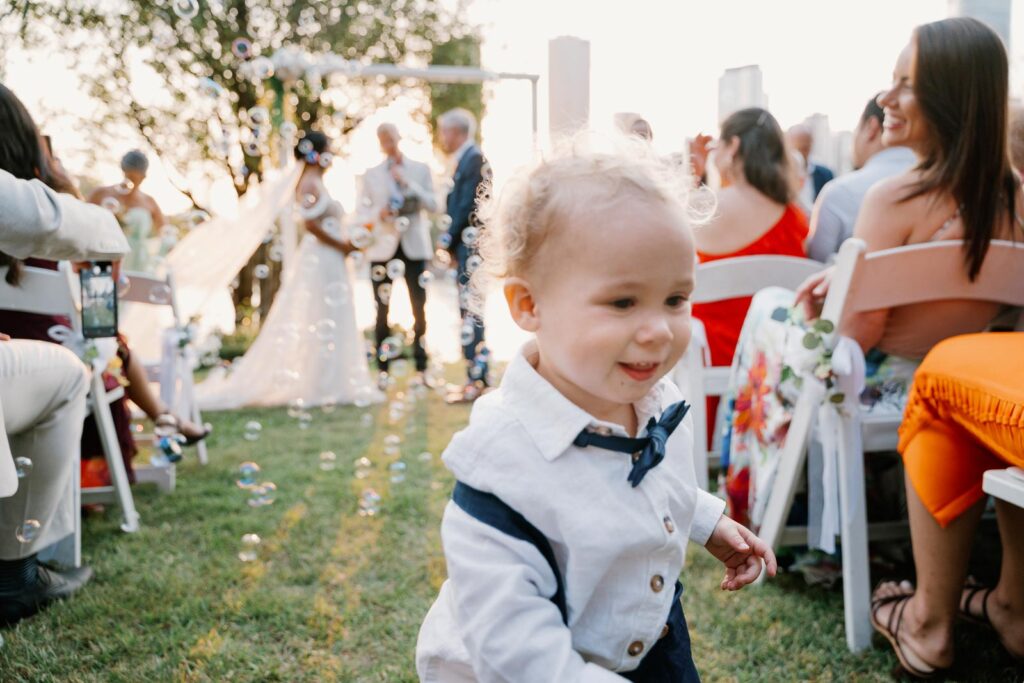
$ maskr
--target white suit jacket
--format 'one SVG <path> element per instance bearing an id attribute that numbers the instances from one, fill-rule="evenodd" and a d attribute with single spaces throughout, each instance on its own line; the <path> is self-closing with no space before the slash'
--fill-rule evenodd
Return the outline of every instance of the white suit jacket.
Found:
<path id="1" fill-rule="evenodd" d="M 399 242 L 399 233 L 394 220 L 385 221 L 380 218 L 380 210 L 387 206 L 394 187 L 387 160 L 367 171 L 363 178 L 360 212 L 366 223 L 372 223 L 374 242 L 366 252 L 366 258 L 371 261 L 387 261 L 395 255 Z M 407 258 L 414 260 L 429 260 L 433 255 L 433 246 L 425 211 L 434 212 L 438 209 L 434 193 L 431 173 L 427 164 L 410 159 L 403 155 L 401 167 L 408 187 L 419 199 L 424 210 L 409 216 L 410 224 L 401 237 L 401 246 Z"/>
<path id="2" fill-rule="evenodd" d="M 69 195 L 57 193 L 37 180 L 21 180 L 0 169 L 0 250 L 17 258 L 37 257 L 55 260 L 118 260 L 130 251 L 129 244 L 112 213 L 100 207 L 80 201 Z M 17 491 L 17 478 L 4 426 L 2 405 L 0 405 L 0 498 L 12 495 Z"/>

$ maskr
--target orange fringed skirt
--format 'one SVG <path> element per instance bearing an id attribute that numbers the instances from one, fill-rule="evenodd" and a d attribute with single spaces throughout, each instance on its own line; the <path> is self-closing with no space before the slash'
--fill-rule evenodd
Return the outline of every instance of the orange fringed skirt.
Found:
<path id="1" fill-rule="evenodd" d="M 1024 333 L 988 333 L 954 337 L 934 346 L 916 371 L 899 436 L 899 451 L 902 455 L 908 479 L 925 506 L 942 526 L 946 526 L 983 497 L 982 478 L 986 470 L 1012 466 L 1024 467 Z"/>

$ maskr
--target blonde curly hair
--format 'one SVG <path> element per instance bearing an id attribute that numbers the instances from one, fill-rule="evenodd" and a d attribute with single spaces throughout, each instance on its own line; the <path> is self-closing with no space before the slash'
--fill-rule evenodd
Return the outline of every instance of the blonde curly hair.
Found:
<path id="1" fill-rule="evenodd" d="M 527 275 L 545 241 L 557 231 L 592 219 L 623 201 L 660 203 L 677 213 L 687 229 L 711 215 L 705 200 L 692 204 L 692 178 L 685 157 L 658 158 L 646 142 L 623 137 L 613 138 L 611 150 L 596 151 L 592 137 L 577 136 L 552 156 L 520 171 L 507 181 L 499 196 L 482 195 L 476 210 L 483 226 L 476 241 L 482 261 L 471 276 L 469 309 L 479 314 L 483 295 L 493 282 Z"/>

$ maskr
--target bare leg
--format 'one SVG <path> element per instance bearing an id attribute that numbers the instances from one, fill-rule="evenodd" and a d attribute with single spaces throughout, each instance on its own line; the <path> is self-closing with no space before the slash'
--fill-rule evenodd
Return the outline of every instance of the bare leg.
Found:
<path id="1" fill-rule="evenodd" d="M 984 500 L 980 501 L 943 529 L 925 507 L 908 479 L 906 486 L 913 552 L 917 574 L 917 587 L 905 610 L 899 636 L 900 641 L 927 663 L 936 667 L 946 667 L 952 663 L 953 655 L 952 631 L 967 570 L 967 566 L 976 527 L 984 507 Z M 882 596 L 907 591 L 896 584 L 887 584 L 879 589 L 878 594 Z M 885 605 L 878 610 L 879 621 L 886 624 L 892 605 Z"/>
<path id="2" fill-rule="evenodd" d="M 1000 500 L 997 504 L 997 514 L 1002 545 L 1002 558 L 999 582 L 988 599 L 988 614 L 1005 647 L 1017 658 L 1024 658 L 1024 537 L 1021 530 L 1024 530 L 1024 509 Z M 977 595 L 969 609 L 978 616 L 982 616 L 981 597 Z"/>
<path id="3" fill-rule="evenodd" d="M 152 420 L 168 412 L 168 408 L 162 404 L 151 388 L 143 366 L 129 351 L 130 357 L 127 367 L 126 376 L 129 383 L 125 390 L 128 397 L 135 404 Z M 180 432 L 187 437 L 192 438 L 200 435 L 205 431 L 202 427 L 182 418 L 177 418 Z"/>

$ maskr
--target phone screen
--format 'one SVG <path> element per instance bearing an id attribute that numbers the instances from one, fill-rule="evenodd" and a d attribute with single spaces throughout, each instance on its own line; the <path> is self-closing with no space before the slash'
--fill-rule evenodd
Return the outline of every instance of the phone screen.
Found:
<path id="1" fill-rule="evenodd" d="M 117 335 L 118 324 L 117 315 L 117 291 L 112 262 L 95 262 L 80 270 L 83 337 L 90 338 L 113 337 Z"/>

